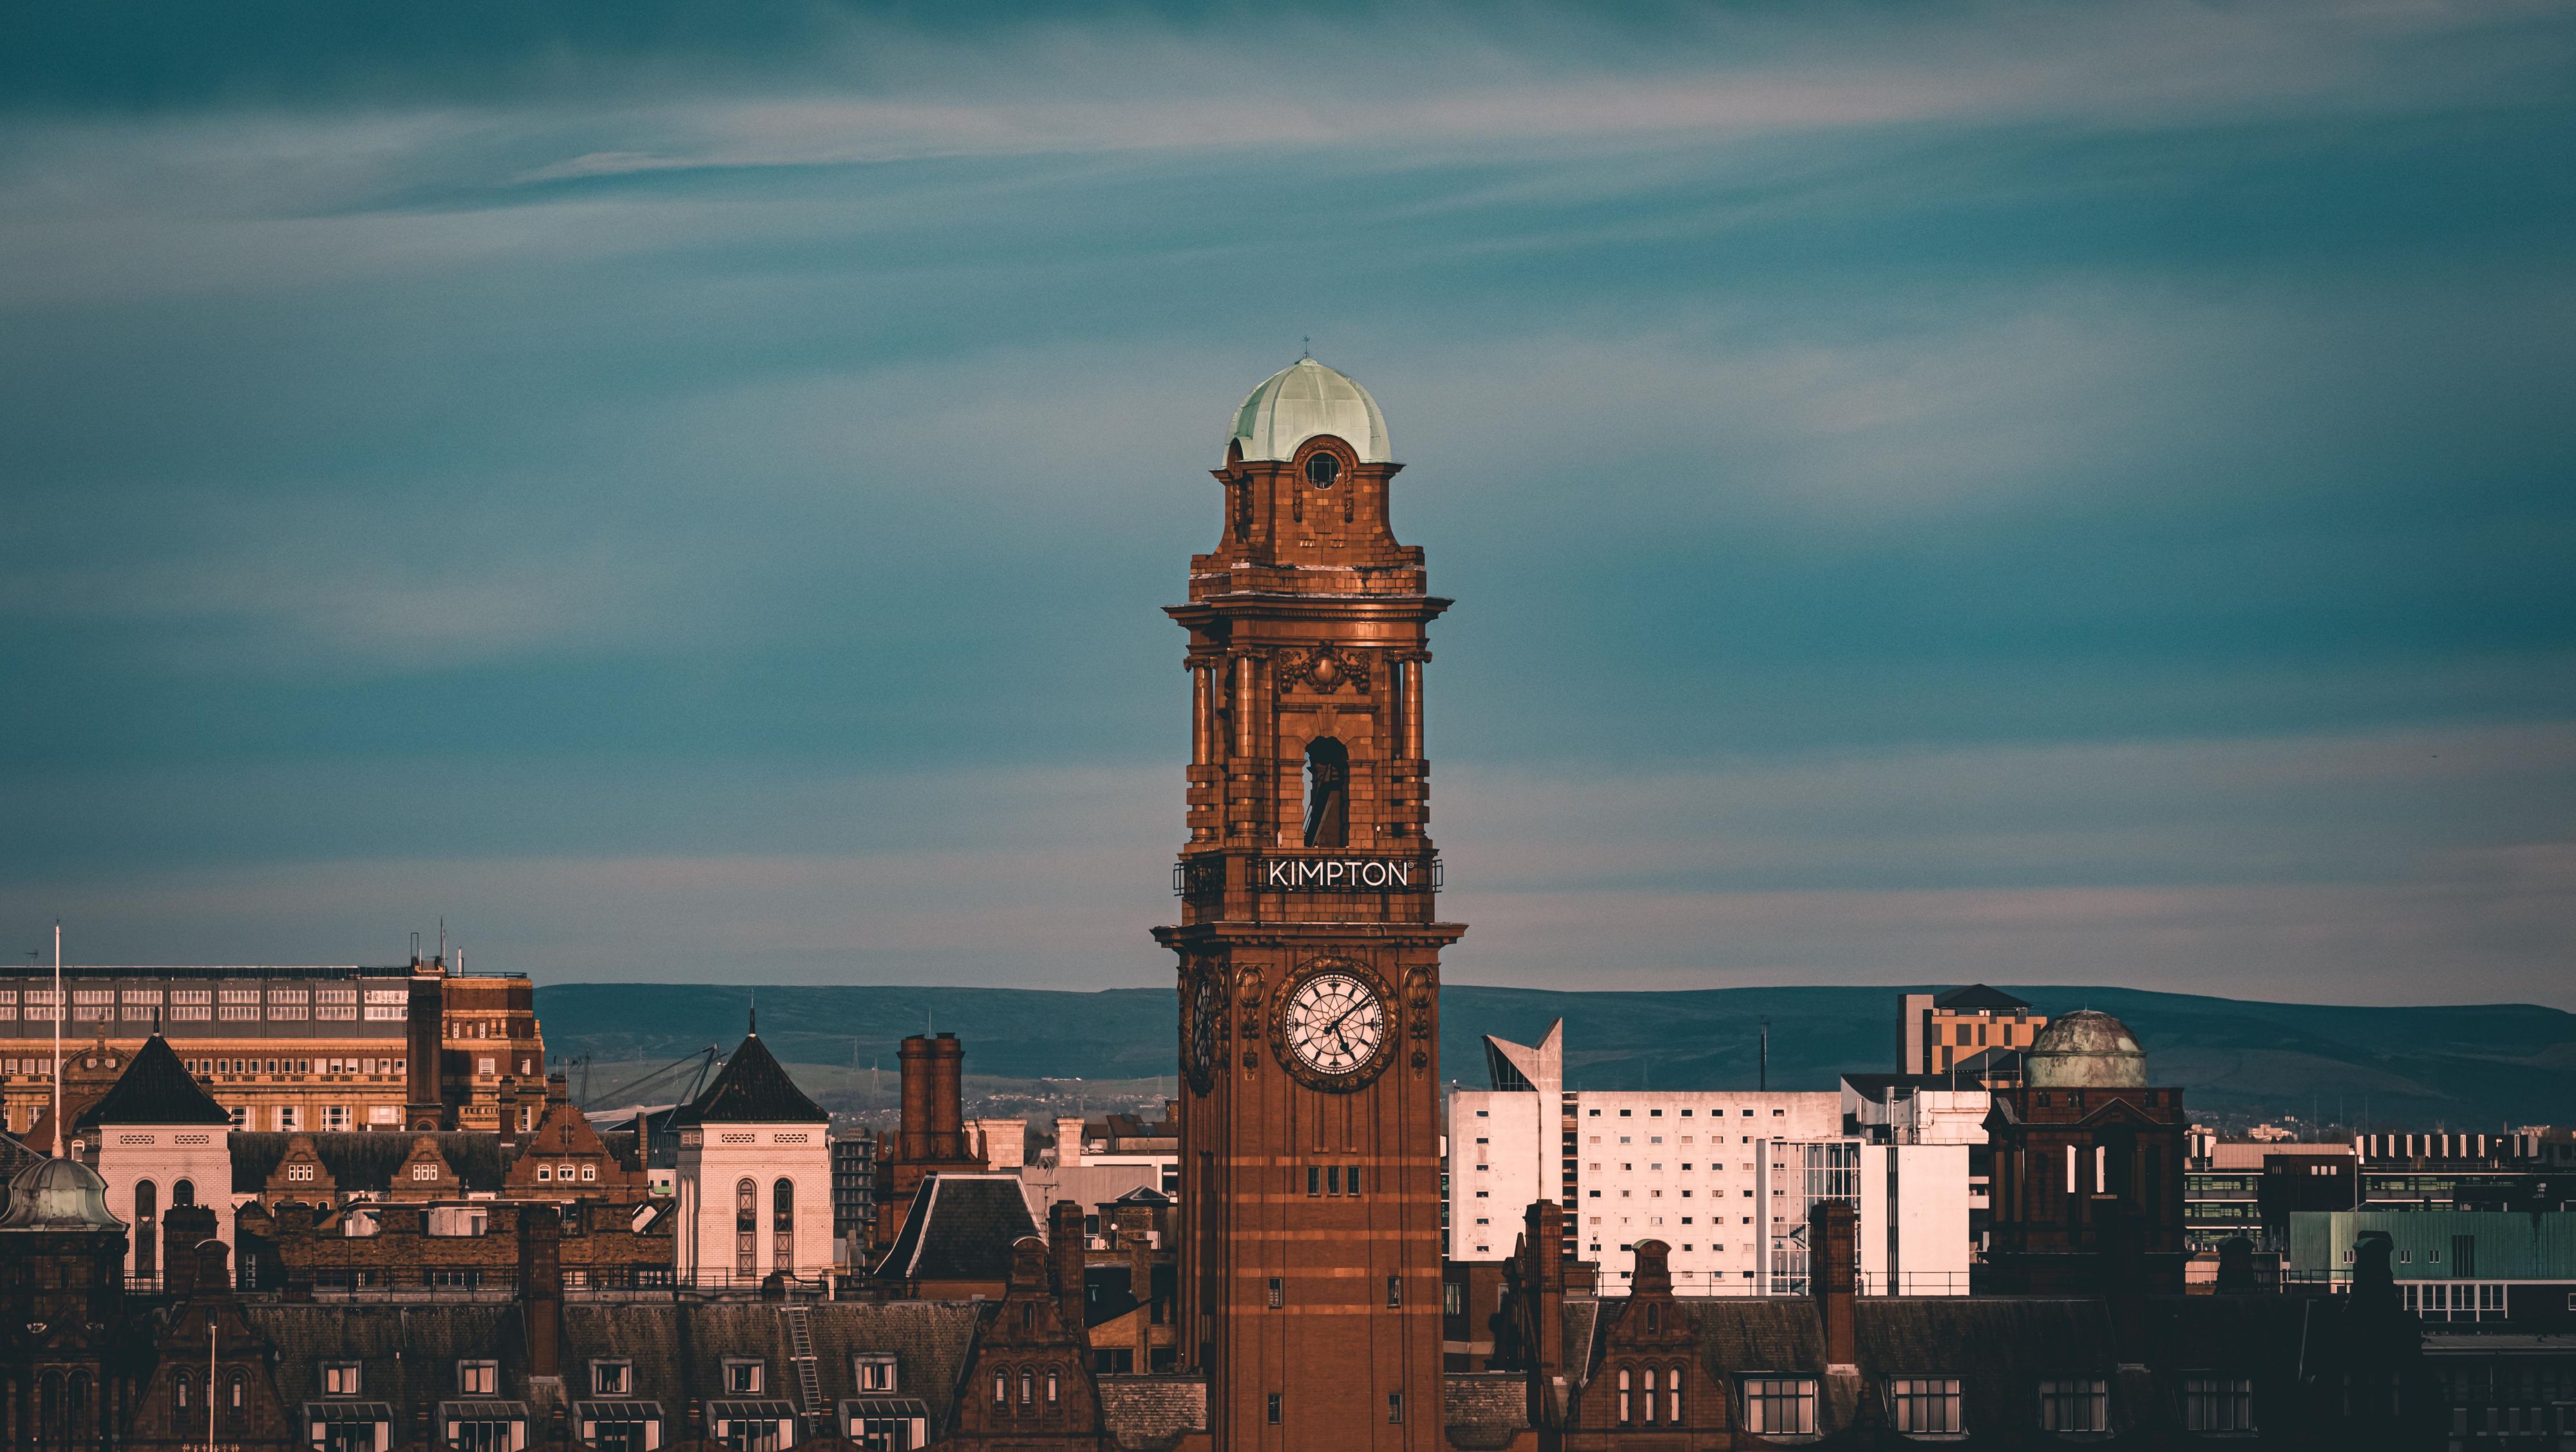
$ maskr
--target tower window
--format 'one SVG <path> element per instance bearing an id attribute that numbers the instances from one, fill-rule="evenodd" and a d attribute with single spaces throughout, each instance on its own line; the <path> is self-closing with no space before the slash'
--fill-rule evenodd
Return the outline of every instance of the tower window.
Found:
<path id="1" fill-rule="evenodd" d="M 1323 736 L 1309 743 L 1307 751 L 1308 783 L 1305 846 L 1337 848 L 1348 846 L 1348 790 L 1349 760 L 1347 748 L 1337 739 Z"/>
<path id="2" fill-rule="evenodd" d="M 1305 466 L 1305 473 L 1308 484 L 1318 488 L 1330 488 L 1337 482 L 1340 470 L 1339 459 L 1329 451 L 1319 451 L 1309 457 Z"/>

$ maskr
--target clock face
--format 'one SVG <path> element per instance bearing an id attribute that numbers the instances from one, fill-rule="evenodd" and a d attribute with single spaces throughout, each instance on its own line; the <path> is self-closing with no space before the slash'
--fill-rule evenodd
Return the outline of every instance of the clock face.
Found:
<path id="1" fill-rule="evenodd" d="M 1295 988 L 1282 1010 L 1281 1028 L 1287 1049 L 1308 1069 L 1325 1076 L 1350 1075 L 1376 1062 L 1385 1043 L 1388 1029 L 1386 1007 L 1372 987 L 1358 975 L 1328 970 L 1306 979 Z"/>
<path id="2" fill-rule="evenodd" d="M 1226 1008 L 1224 987 L 1219 973 L 1210 970 L 1198 978 L 1192 999 L 1189 1028 L 1190 1069 L 1194 1078 L 1204 1087 L 1215 1067 L 1220 1023 Z"/>

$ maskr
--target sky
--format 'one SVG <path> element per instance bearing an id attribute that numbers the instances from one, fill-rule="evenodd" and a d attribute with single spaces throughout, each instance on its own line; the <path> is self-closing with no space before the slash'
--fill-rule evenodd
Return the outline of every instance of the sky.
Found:
<path id="1" fill-rule="evenodd" d="M 34 950 L 60 916 L 71 962 L 394 962 L 442 920 L 472 967 L 574 979 L 1113 986 L 1161 984 L 1188 735 L 1182 634 L 1161 613 L 1221 524 L 1213 468 L 1242 394 L 1307 347 L 1375 393 L 1402 461 L 1395 525 L 1456 605 L 1434 628 L 1427 719 L 1453 981 L 1601 989 L 1922 982 L 2095 983 L 2315 1002 L 2576 1001 L 2576 7 L 2562 3 L 1030 7 L 507 3 L 102 4 L 0 16 L 0 937 Z"/>

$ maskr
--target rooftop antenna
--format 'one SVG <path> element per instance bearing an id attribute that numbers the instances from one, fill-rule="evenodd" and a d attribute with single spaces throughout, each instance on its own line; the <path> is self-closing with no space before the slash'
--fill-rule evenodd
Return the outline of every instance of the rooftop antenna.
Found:
<path id="1" fill-rule="evenodd" d="M 415 930 L 409 934 L 411 960 L 415 965 L 421 960 L 419 951 L 421 936 L 419 932 Z"/>
<path id="2" fill-rule="evenodd" d="M 443 965 L 447 954 L 447 936 L 444 924 L 443 913 L 438 917 L 438 959 Z"/>
<path id="3" fill-rule="evenodd" d="M 1767 1060 L 1768 1020 L 1765 1016 L 1760 1022 L 1758 1061 L 1758 1089 L 1767 1093 Z"/>
<path id="4" fill-rule="evenodd" d="M 61 1034 L 65 1008 L 65 1000 L 62 986 L 61 927 L 58 918 L 54 926 L 54 983 L 52 1007 L 53 1035 L 52 1097 L 53 1103 L 53 1151 L 56 1158 L 65 1158 L 65 1127 L 62 1121 L 62 1061 Z"/>
<path id="5" fill-rule="evenodd" d="M 1311 359 L 1311 335 L 1301 336 L 1301 359 Z"/>

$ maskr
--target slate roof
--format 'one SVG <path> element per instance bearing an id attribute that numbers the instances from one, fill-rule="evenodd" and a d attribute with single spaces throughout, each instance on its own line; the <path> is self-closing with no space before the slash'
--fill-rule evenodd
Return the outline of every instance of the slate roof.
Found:
<path id="1" fill-rule="evenodd" d="M 1117 1374 L 1097 1377 L 1103 1422 L 1113 1446 L 1124 1452 L 1166 1452 L 1189 1434 L 1206 1430 L 1207 1383 L 1200 1376 L 1167 1374 Z"/>
<path id="2" fill-rule="evenodd" d="M 105 1095 L 76 1119 L 75 1131 L 95 1125 L 230 1125 L 230 1115 L 188 1071 L 162 1035 L 156 1031 L 135 1054 Z"/>
<path id="3" fill-rule="evenodd" d="M 715 1079 L 692 1103 L 679 1110 L 672 1121 L 677 1126 L 711 1123 L 829 1123 L 829 1114 L 803 1093 L 754 1032 L 746 1036 Z"/>
<path id="4" fill-rule="evenodd" d="M 307 1133 L 337 1192 L 390 1190 L 395 1171 L 406 1161 L 418 1134 L 410 1132 L 325 1132 Z M 497 1136 L 471 1132 L 440 1132 L 430 1136 L 466 1191 L 498 1193 L 503 1187 L 506 1162 Z M 296 1133 L 236 1131 L 229 1136 L 235 1194 L 261 1193 Z"/>
<path id="5" fill-rule="evenodd" d="M 879 1277 L 900 1280 L 982 1280 L 1007 1283 L 1012 1265 L 1012 1246 L 1020 1239 L 1040 1234 L 1015 1176 L 1004 1174 L 938 1173 L 926 1178 L 916 1194 L 899 1235 L 873 1273 Z"/>
<path id="6" fill-rule="evenodd" d="M 1527 1377 L 1521 1372 L 1452 1373 L 1443 1375 L 1443 1424 L 1449 1446 L 1462 1449 L 1507 1449 L 1529 1427 Z"/>
<path id="7" fill-rule="evenodd" d="M 2028 1010 L 2031 1006 L 2028 1002 L 1984 984 L 1976 984 L 1953 989 L 1936 997 L 1934 1007 L 1944 1009 L 1973 1009 Z"/>
<path id="8" fill-rule="evenodd" d="M 515 1302 L 397 1306 L 245 1301 L 243 1314 L 278 1347 L 277 1386 L 288 1407 L 320 1398 L 323 1361 L 361 1361 L 362 1397 L 396 1407 L 398 1439 L 413 1423 L 415 1411 L 456 1399 L 454 1363 L 461 1359 L 497 1359 L 501 1378 L 491 1401 L 530 1401 L 525 1325 Z M 562 1306 L 561 1366 L 569 1396 L 588 1401 L 589 1362 L 624 1359 L 633 1363 L 632 1392 L 619 1400 L 659 1402 L 666 1417 L 666 1447 L 680 1440 L 686 1407 L 723 1397 L 722 1364 L 726 1357 L 756 1357 L 768 1363 L 771 1388 L 793 1388 L 782 1308 L 774 1303 L 745 1302 L 604 1304 L 573 1302 Z M 934 1438 L 947 1432 L 978 1309 L 969 1303 L 907 1302 L 876 1304 L 843 1301 L 806 1304 L 825 1404 L 858 1395 L 852 1362 L 855 1352 L 891 1353 L 897 1358 L 897 1396 L 922 1399 L 930 1410 Z"/>

